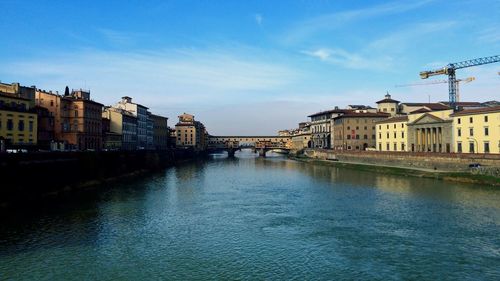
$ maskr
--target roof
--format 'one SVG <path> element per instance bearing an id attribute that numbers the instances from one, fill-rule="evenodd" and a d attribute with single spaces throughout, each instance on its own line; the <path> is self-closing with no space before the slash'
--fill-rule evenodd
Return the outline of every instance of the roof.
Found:
<path id="1" fill-rule="evenodd" d="M 457 112 L 454 113 L 450 116 L 462 116 L 467 115 L 482 114 L 487 113 L 500 112 L 500 106 L 496 106 L 494 107 L 489 107 L 470 109 L 464 110 Z"/>
<path id="2" fill-rule="evenodd" d="M 429 112 L 432 110 L 425 108 L 421 108 L 419 109 L 418 109 L 414 111 L 410 112 L 410 114 L 423 113 Z"/>
<path id="3" fill-rule="evenodd" d="M 383 99 L 379 101 L 376 102 L 377 104 L 382 103 L 399 103 L 400 101 L 392 99 L 393 98 L 387 98 Z"/>
<path id="4" fill-rule="evenodd" d="M 420 106 L 429 108 L 431 110 L 446 110 L 451 108 L 441 103 L 402 103 L 402 105 L 411 106 Z"/>
<path id="5" fill-rule="evenodd" d="M 471 106 L 478 106 L 476 107 L 482 106 L 482 103 L 478 102 L 456 102 L 455 105 L 458 106 L 466 107 Z M 439 102 L 442 104 L 449 106 L 450 102 Z"/>
<path id="6" fill-rule="evenodd" d="M 312 117 L 326 114 L 333 113 L 344 113 L 351 112 L 354 110 L 350 109 L 333 109 L 331 110 L 323 111 L 312 114 L 306 117 Z"/>
<path id="7" fill-rule="evenodd" d="M 383 120 L 376 122 L 376 124 L 390 123 L 403 122 L 407 122 L 408 120 L 408 116 L 396 116 L 398 117 L 394 117 Z"/>
<path id="8" fill-rule="evenodd" d="M 365 117 L 371 117 L 386 118 L 390 116 L 390 114 L 388 113 L 383 113 L 379 112 L 377 113 L 365 112 L 349 112 L 342 115 L 336 117 L 333 119 L 338 119 L 346 117 L 350 118 Z"/>

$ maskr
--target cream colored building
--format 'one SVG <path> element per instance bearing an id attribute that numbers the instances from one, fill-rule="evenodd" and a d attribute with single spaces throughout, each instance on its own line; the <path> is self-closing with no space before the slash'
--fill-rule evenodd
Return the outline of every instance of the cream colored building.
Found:
<path id="1" fill-rule="evenodd" d="M 408 116 L 398 116 L 377 122 L 376 127 L 376 131 L 377 145 L 376 149 L 379 151 L 408 151 Z"/>
<path id="2" fill-rule="evenodd" d="M 384 120 L 377 123 L 377 151 L 399 151 L 422 152 L 453 152 L 452 120 L 450 116 L 453 112 L 453 110 L 430 111 L 422 108 L 406 116 L 399 116 Z"/>
<path id="3" fill-rule="evenodd" d="M 384 99 L 376 102 L 377 106 L 378 112 L 387 113 L 391 114 L 391 116 L 395 116 L 399 113 L 399 109 L 398 104 L 399 106 L 399 101 L 392 99 L 390 94 L 388 93 L 387 92 Z"/>
<path id="4" fill-rule="evenodd" d="M 500 153 L 500 106 L 495 107 L 471 109 L 457 112 L 452 115 L 453 121 L 453 136 L 455 143 L 455 152 L 460 153 Z"/>
<path id="5" fill-rule="evenodd" d="M 183 113 L 182 115 L 178 116 L 179 120 L 175 127 L 177 137 L 176 142 L 176 147 L 191 148 L 197 151 L 204 151 L 207 147 L 207 138 L 208 134 L 206 130 L 204 125 L 200 122 L 194 119 L 194 115 Z"/>

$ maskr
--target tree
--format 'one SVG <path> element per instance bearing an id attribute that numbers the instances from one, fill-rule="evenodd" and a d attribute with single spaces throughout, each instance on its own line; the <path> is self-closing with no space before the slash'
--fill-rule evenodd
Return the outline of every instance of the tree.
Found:
<path id="1" fill-rule="evenodd" d="M 69 96 L 69 87 L 67 86 L 66 85 L 64 95 L 67 96 Z"/>

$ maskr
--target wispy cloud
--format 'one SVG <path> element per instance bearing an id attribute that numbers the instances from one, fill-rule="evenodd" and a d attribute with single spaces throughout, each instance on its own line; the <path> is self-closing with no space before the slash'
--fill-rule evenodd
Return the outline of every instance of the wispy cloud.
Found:
<path id="1" fill-rule="evenodd" d="M 264 19 L 262 15 L 260 14 L 255 14 L 254 16 L 255 22 L 256 20 L 257 25 L 261 26 L 263 22 Z"/>
<path id="2" fill-rule="evenodd" d="M 302 51 L 302 53 L 319 59 L 324 62 L 339 65 L 346 68 L 355 69 L 386 70 L 393 69 L 398 60 L 396 58 L 401 58 L 400 54 L 408 53 L 408 47 L 413 47 L 415 42 L 424 36 L 428 36 L 433 33 L 438 34 L 443 31 L 457 26 L 457 23 L 453 21 L 441 21 L 437 22 L 427 22 L 414 24 L 389 33 L 370 42 L 363 43 L 361 48 L 349 51 L 336 47 L 326 47 L 314 48 L 311 50 Z"/>
<path id="3" fill-rule="evenodd" d="M 135 33 L 127 32 L 120 31 L 106 28 L 98 28 L 97 31 L 105 40 L 114 45 L 129 45 L 133 43 L 137 40 L 140 40 L 141 37 L 144 37 L 144 34 Z"/>
<path id="4" fill-rule="evenodd" d="M 380 70 L 384 70 L 389 69 L 392 63 L 392 58 L 388 56 L 365 57 L 357 53 L 349 52 L 345 50 L 338 48 L 320 48 L 310 51 L 302 51 L 304 54 L 320 59 L 321 61 L 342 66 L 343 67 L 353 69 L 363 69 Z"/>
<path id="5" fill-rule="evenodd" d="M 299 22 L 291 28 L 291 30 L 285 35 L 285 41 L 290 43 L 300 41 L 317 32 L 336 29 L 354 21 L 358 21 L 378 17 L 403 13 L 417 9 L 433 1 L 434 0 L 422 0 L 420 1 L 401 1 L 388 3 L 362 9 L 352 10 L 326 14 L 322 15 Z"/>
<path id="6" fill-rule="evenodd" d="M 479 41 L 482 43 L 500 43 L 500 30 L 496 27 L 489 27 L 491 28 L 487 28 L 481 31 L 478 37 Z"/>
<path id="7" fill-rule="evenodd" d="M 267 93 L 275 93 L 298 79 L 300 72 L 284 64 L 270 62 L 258 54 L 232 54 L 224 50 L 170 49 L 158 52 L 122 53 L 90 50 L 38 59 L 14 62 L 0 69 L 0 73 L 33 83 L 48 89 L 61 90 L 67 85 L 78 87 L 90 87 L 97 86 L 93 92 L 94 97 L 108 103 L 115 101 L 124 94 L 139 97 L 142 102 L 157 106 L 178 106 L 197 105 L 208 102 L 214 104 L 235 101 L 250 95 L 254 98 Z"/>

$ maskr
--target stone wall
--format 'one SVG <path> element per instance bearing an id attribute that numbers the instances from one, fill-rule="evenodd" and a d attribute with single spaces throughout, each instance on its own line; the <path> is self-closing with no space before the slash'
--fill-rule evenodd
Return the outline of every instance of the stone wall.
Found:
<path id="1" fill-rule="evenodd" d="M 303 152 L 307 157 L 325 160 L 336 160 L 344 162 L 350 162 L 366 164 L 393 166 L 408 168 L 417 168 L 455 172 L 469 172 L 477 174 L 490 175 L 500 177 L 500 154 L 478 154 L 436 153 L 420 153 L 402 152 L 350 151 L 349 152 L 317 149 L 307 149 Z M 475 164 L 480 163 L 480 167 L 476 168 L 469 167 L 470 164 Z"/>
<path id="2" fill-rule="evenodd" d="M 56 194 L 68 189 L 78 189 L 78 186 L 94 182 L 100 182 L 113 178 L 141 171 L 150 171 L 159 169 L 169 166 L 177 160 L 193 157 L 189 151 L 175 150 L 168 151 L 121 151 L 99 152 L 65 152 L 0 154 L 0 207 L 15 204 L 24 205 L 37 202 L 49 194 Z"/>

